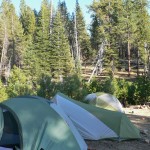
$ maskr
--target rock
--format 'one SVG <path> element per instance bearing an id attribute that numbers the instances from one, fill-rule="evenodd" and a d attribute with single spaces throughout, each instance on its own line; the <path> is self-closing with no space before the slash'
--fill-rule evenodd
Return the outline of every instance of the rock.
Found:
<path id="1" fill-rule="evenodd" d="M 150 144 L 150 140 L 148 139 L 143 140 L 148 144 Z"/>
<path id="2" fill-rule="evenodd" d="M 144 134 L 148 135 L 148 130 L 143 130 L 144 132 Z"/>
<path id="3" fill-rule="evenodd" d="M 143 134 L 148 135 L 148 130 L 141 130 L 140 132 Z"/>

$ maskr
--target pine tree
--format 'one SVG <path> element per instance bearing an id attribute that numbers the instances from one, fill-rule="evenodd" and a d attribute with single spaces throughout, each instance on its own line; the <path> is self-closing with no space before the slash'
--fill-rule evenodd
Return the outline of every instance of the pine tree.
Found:
<path id="1" fill-rule="evenodd" d="M 21 0 L 20 7 L 20 21 L 22 25 L 24 31 L 25 45 L 25 50 L 23 66 L 23 70 L 26 75 L 27 76 L 33 81 L 34 81 L 36 77 L 35 74 L 38 74 L 38 68 L 39 70 L 38 63 L 36 63 L 37 57 L 36 59 L 34 48 L 34 41 L 36 20 L 34 12 L 30 7 L 26 5 L 24 0 Z"/>
<path id="2" fill-rule="evenodd" d="M 16 66 L 22 67 L 24 54 L 24 43 L 23 32 L 21 24 L 20 24 L 18 16 L 15 13 L 15 9 L 11 1 L 5 0 L 3 0 L 1 7 L 1 18 L 2 24 L 1 24 L 3 31 L 2 29 L 1 35 L 2 43 L 1 58 L 1 70 L 4 70 L 5 75 L 4 75 L 6 79 L 9 76 L 10 70 L 13 65 L 18 65 Z"/>
<path id="3" fill-rule="evenodd" d="M 135 41 L 136 33 L 135 35 L 137 28 L 136 20 L 136 16 L 135 12 L 136 10 L 135 3 L 131 0 L 126 0 L 124 3 L 125 12 L 124 15 L 125 19 L 126 17 L 125 22 L 125 26 L 124 30 L 126 34 L 127 50 L 128 67 L 128 76 L 130 76 L 131 68 L 131 51 L 133 44 Z"/>
<path id="4" fill-rule="evenodd" d="M 76 2 L 76 11 L 75 9 L 76 12 L 75 17 L 76 15 L 76 20 L 77 32 L 78 38 L 79 48 L 81 48 L 82 50 L 81 44 L 83 40 L 85 37 L 86 36 L 87 36 L 86 28 L 84 19 L 83 14 L 81 10 L 80 6 L 78 2 L 78 0 Z"/>
<path id="5" fill-rule="evenodd" d="M 49 55 L 51 69 L 52 77 L 57 78 L 57 79 L 61 76 L 66 76 L 72 73 L 73 71 L 73 60 L 71 56 L 69 44 L 68 39 L 65 32 L 64 23 L 63 25 L 61 15 L 59 10 L 57 10 L 56 14 L 54 19 L 52 32 L 51 37 L 51 48 L 50 57 Z"/>
<path id="6" fill-rule="evenodd" d="M 96 51 L 98 51 L 99 47 L 99 45 L 103 42 L 99 40 L 102 38 L 100 37 L 102 36 L 99 34 L 103 32 L 98 30 L 100 30 L 99 26 L 100 26 L 97 16 L 93 14 L 92 17 L 92 21 L 90 29 L 91 38 L 90 41 L 91 39 L 91 44 L 92 48 Z"/>
<path id="7" fill-rule="evenodd" d="M 50 73 L 49 57 L 50 45 L 50 11 L 49 4 L 48 0 L 43 0 L 42 2 L 41 9 L 38 15 L 36 30 L 35 34 L 35 38 L 34 42 L 35 44 L 35 48 L 34 46 L 35 53 L 37 60 L 36 64 L 40 65 L 39 71 L 42 73 Z"/>
<path id="8" fill-rule="evenodd" d="M 31 39 L 30 38 L 32 39 L 33 34 L 34 36 L 35 28 L 35 20 L 36 22 L 35 17 L 33 10 L 32 11 L 30 7 L 26 5 L 24 0 L 21 0 L 20 7 L 20 20 L 22 24 L 22 26 L 24 30 L 24 34 L 29 36 L 31 36 L 27 38 Z"/>
<path id="9" fill-rule="evenodd" d="M 7 16 L 6 17 L 6 13 L 8 9 L 8 5 L 6 1 L 2 1 L 1 7 L 0 10 L 1 10 L 0 13 L 0 33 L 1 31 L 0 38 L 0 53 L 1 57 L 0 62 L 0 67 L 1 75 L 2 77 L 5 73 L 5 67 L 3 66 L 7 66 L 9 58 L 8 59 L 7 53 L 9 45 L 9 32 L 10 34 L 8 23 L 9 20 Z"/>
<path id="10" fill-rule="evenodd" d="M 137 75 L 139 75 L 139 60 L 141 59 L 144 63 L 144 71 L 146 74 L 148 67 L 148 54 L 149 56 L 147 49 L 148 51 L 148 47 L 150 43 L 150 30 L 149 25 L 150 27 L 150 20 L 149 22 L 150 17 L 148 13 L 147 7 L 148 5 L 148 1 L 146 0 L 137 0 L 136 2 L 135 0 L 136 10 L 136 19 L 137 23 L 136 40 L 135 40 L 137 51 Z"/>
<path id="11" fill-rule="evenodd" d="M 58 8 L 60 11 L 63 24 L 65 24 L 65 30 L 68 37 L 69 34 L 69 24 L 70 18 L 69 20 L 69 15 L 65 1 L 61 2 L 59 0 Z"/>
<path id="12" fill-rule="evenodd" d="M 100 45 L 101 43 L 105 43 L 104 61 L 105 65 L 110 71 L 111 68 L 111 71 L 114 75 L 114 71 L 115 63 L 117 63 L 116 60 L 118 60 L 118 47 L 119 47 L 117 43 L 118 43 L 118 34 L 119 36 L 117 29 L 118 26 L 119 8 L 121 4 L 121 0 L 119 0 L 116 2 L 115 0 L 109 1 L 111 0 L 103 0 L 101 1 L 93 1 L 93 3 L 90 7 L 90 9 L 93 13 L 93 22 L 91 30 L 92 32 L 91 40 L 95 42 L 94 43 L 93 47 L 98 50 L 99 50 Z"/>
<path id="13" fill-rule="evenodd" d="M 90 57 L 91 59 L 92 50 L 90 40 L 90 38 L 87 32 L 85 22 L 82 11 L 79 4 L 78 0 L 76 0 L 75 16 L 74 21 L 76 26 L 74 30 L 75 38 L 74 38 L 76 46 L 75 44 L 75 48 L 77 49 L 73 51 L 78 51 L 76 56 L 74 57 L 78 57 L 75 59 L 78 59 L 77 64 L 78 69 L 77 69 L 80 74 L 81 74 L 81 72 L 82 62 L 86 63 L 86 62 Z"/>

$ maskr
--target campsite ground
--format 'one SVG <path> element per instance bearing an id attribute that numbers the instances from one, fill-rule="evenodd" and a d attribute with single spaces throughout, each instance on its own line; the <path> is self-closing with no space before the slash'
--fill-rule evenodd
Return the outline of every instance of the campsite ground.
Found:
<path id="1" fill-rule="evenodd" d="M 120 142 L 116 141 L 103 140 L 99 141 L 86 141 L 88 145 L 89 149 L 90 150 L 150 150 L 150 107 L 146 106 L 145 107 L 137 106 L 131 106 L 128 108 L 124 108 L 125 113 L 126 113 L 129 118 L 133 123 L 136 127 L 137 126 L 140 131 L 141 138 L 140 140 L 124 141 Z"/>

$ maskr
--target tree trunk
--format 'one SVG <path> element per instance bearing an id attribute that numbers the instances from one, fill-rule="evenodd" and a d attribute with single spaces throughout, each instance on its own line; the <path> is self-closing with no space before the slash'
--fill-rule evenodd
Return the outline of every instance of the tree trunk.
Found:
<path id="1" fill-rule="evenodd" d="M 137 76 L 139 76 L 139 49 L 137 49 Z"/>
<path id="2" fill-rule="evenodd" d="M 131 59 L 130 56 L 131 58 L 130 53 L 131 45 L 129 41 L 129 32 L 128 35 L 128 76 L 130 76 L 131 68 Z"/>
<path id="3" fill-rule="evenodd" d="M 150 52 L 149 50 L 148 57 L 148 77 L 150 77 Z"/>
<path id="4" fill-rule="evenodd" d="M 0 72 L 2 76 L 3 72 L 5 75 L 5 71 L 4 73 L 5 70 L 5 67 L 7 64 L 6 65 L 7 61 L 7 51 L 9 43 L 8 39 L 7 30 L 6 24 L 5 22 L 4 33 L 4 37 L 2 50 L 1 54 L 0 63 Z"/>
<path id="5" fill-rule="evenodd" d="M 144 60 L 145 58 L 144 67 L 144 75 L 147 75 L 147 68 L 148 70 L 147 65 L 148 67 L 147 60 L 147 48 L 146 50 L 147 46 L 146 47 L 147 44 L 145 42 L 144 47 L 145 52 L 145 56 Z"/>
<path id="6" fill-rule="evenodd" d="M 75 23 L 74 27 L 75 33 L 75 51 L 76 49 L 75 54 L 75 65 L 77 72 L 77 74 L 80 74 L 81 72 L 81 64 L 80 53 L 80 49 L 78 39 L 77 26 L 76 13 L 75 15 L 75 21 L 74 19 Z"/>
<path id="7" fill-rule="evenodd" d="M 113 56 L 111 62 L 111 69 L 113 78 L 115 74 L 115 71 L 114 60 Z"/>

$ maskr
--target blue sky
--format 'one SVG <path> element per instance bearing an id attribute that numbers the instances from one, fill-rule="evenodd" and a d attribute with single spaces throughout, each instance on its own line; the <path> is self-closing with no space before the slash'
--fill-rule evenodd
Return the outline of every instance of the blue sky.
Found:
<path id="1" fill-rule="evenodd" d="M 90 23 L 90 15 L 87 11 L 89 10 L 86 7 L 86 6 L 91 4 L 93 0 L 78 0 L 79 3 L 83 13 L 86 23 L 87 27 Z M 32 8 L 33 9 L 35 8 L 38 12 L 40 9 L 40 8 L 42 0 L 25 0 L 26 4 Z M 75 8 L 75 6 L 76 0 L 65 0 L 69 13 L 70 11 L 70 13 L 74 12 Z M 19 10 L 20 0 L 11 0 L 15 7 L 18 14 Z M 56 8 L 57 5 L 59 0 L 53 0 L 53 3 Z M 3 0 L 0 0 L 0 5 L 2 1 Z M 60 0 L 60 1 L 64 1 L 64 0 Z"/>

